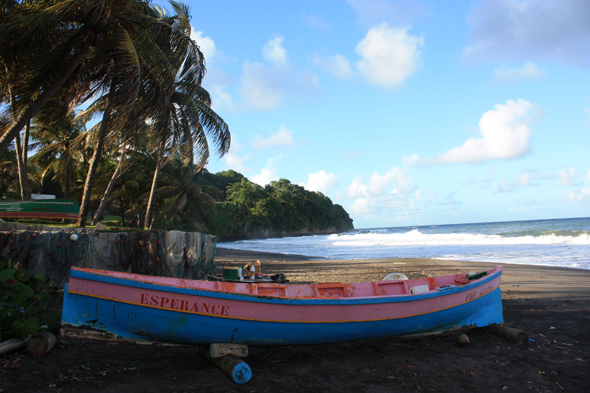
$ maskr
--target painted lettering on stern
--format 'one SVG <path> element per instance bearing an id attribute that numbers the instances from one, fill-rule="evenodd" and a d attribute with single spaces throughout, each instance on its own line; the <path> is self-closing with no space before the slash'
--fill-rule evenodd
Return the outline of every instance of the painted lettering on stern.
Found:
<path id="1" fill-rule="evenodd" d="M 208 302 L 204 302 L 190 301 L 174 297 L 170 297 L 157 295 L 151 295 L 146 293 L 142 293 L 140 303 L 145 305 L 154 306 L 166 309 L 182 311 L 196 312 L 208 314 L 225 316 L 229 315 L 229 306 L 221 305 Z"/>
<path id="2" fill-rule="evenodd" d="M 492 290 L 493 288 L 493 284 L 490 285 L 480 290 L 476 290 L 466 294 L 465 302 L 468 302 L 480 297 L 486 294 Z"/>

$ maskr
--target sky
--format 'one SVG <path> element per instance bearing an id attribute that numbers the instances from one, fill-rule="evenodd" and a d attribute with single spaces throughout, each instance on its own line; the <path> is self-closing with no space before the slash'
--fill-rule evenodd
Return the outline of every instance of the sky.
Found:
<path id="1" fill-rule="evenodd" d="M 262 186 L 281 178 L 323 194 L 344 207 L 354 221 L 355 228 L 366 228 L 579 217 L 590 215 L 590 0 L 480 0 L 466 1 L 322 0 L 275 1 L 267 0 L 190 0 L 192 35 L 205 55 L 208 71 L 203 84 L 213 97 L 212 107 L 228 123 L 232 137 L 231 150 L 223 157 L 211 155 L 207 169 L 213 173 L 233 169 Z"/>

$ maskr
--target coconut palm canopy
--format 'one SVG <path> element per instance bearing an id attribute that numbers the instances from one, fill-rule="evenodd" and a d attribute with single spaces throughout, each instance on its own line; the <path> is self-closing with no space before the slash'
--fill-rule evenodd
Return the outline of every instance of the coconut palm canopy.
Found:
<path id="1" fill-rule="evenodd" d="M 153 149 L 157 158 L 145 220 L 148 226 L 159 173 L 170 155 L 182 155 L 185 163 L 197 170 L 205 164 L 209 156 L 209 143 L 220 156 L 229 151 L 230 135 L 228 125 L 210 108 L 211 98 L 201 85 L 205 72 L 205 59 L 196 42 L 190 39 L 190 17 L 188 6 L 171 1 L 172 14 L 145 1 L 127 0 L 66 0 L 29 2 L 19 1 L 3 1 L 0 19 L 0 97 L 3 111 L 0 123 L 0 151 L 6 150 L 25 125 L 32 120 L 36 123 L 37 146 L 43 147 L 42 155 L 35 160 L 49 169 L 48 158 L 50 147 L 59 152 L 54 158 L 71 160 L 71 145 L 59 147 L 47 138 L 50 131 L 73 132 L 73 125 L 98 115 L 101 121 L 78 138 L 93 148 L 92 157 L 83 154 L 86 171 L 84 186 L 77 189 L 82 194 L 79 225 L 84 227 L 92 195 L 92 188 L 106 146 L 112 152 L 140 146 Z M 70 118 L 70 129 L 59 128 L 74 108 L 84 102 L 90 102 L 88 109 L 75 121 Z M 52 166 L 52 174 L 58 175 L 70 165 Z"/>

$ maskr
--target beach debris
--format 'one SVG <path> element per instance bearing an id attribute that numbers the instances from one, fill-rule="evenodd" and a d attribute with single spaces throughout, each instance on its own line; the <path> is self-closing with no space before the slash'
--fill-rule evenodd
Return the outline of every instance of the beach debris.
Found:
<path id="1" fill-rule="evenodd" d="M 523 344 L 528 342 L 528 338 L 527 334 L 520 330 L 496 324 L 493 324 L 484 329 L 489 333 L 500 337 L 512 342 L 519 344 Z"/>
<path id="2" fill-rule="evenodd" d="M 6 353 L 12 351 L 25 347 L 26 343 L 26 341 L 13 338 L 13 339 L 6 340 L 1 343 L 0 344 L 0 354 Z"/>
<path id="3" fill-rule="evenodd" d="M 455 340 L 457 344 L 458 345 L 462 347 L 469 345 L 470 341 L 468 336 L 466 334 L 462 333 L 455 336 Z"/>
<path id="4" fill-rule="evenodd" d="M 473 280 L 478 279 L 487 275 L 487 272 L 479 272 L 481 273 L 469 274 L 467 275 L 467 279 L 469 280 Z"/>
<path id="5" fill-rule="evenodd" d="M 275 274 L 270 277 L 273 282 L 280 283 L 285 283 L 290 281 L 286 278 L 285 274 L 280 273 L 276 273 L 278 274 Z"/>
<path id="6" fill-rule="evenodd" d="M 56 342 L 56 336 L 52 332 L 46 331 L 42 331 L 33 335 L 27 340 L 26 345 L 28 352 L 35 357 L 39 357 L 50 351 L 54 346 Z"/>
<path id="7" fill-rule="evenodd" d="M 399 280 L 408 280 L 408 278 L 405 274 L 396 272 L 386 275 L 382 280 L 382 281 Z"/>

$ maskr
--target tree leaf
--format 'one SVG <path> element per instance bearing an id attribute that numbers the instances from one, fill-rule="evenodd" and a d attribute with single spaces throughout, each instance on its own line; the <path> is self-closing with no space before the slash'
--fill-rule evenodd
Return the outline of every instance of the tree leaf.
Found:
<path id="1" fill-rule="evenodd" d="M 4 282 L 9 279 L 14 277 L 16 271 L 12 269 L 5 269 L 1 271 L 0 272 L 0 281 L 4 281 Z"/>
<path id="2" fill-rule="evenodd" d="M 35 333 L 39 330 L 39 324 L 35 319 L 31 318 L 21 322 L 14 319 L 13 324 L 14 331 L 16 338 L 23 340 L 28 336 Z"/>
<path id="3" fill-rule="evenodd" d="M 40 316 L 39 321 L 40 325 L 42 326 L 46 325 L 48 330 L 52 330 L 56 328 L 60 325 L 61 318 L 60 315 L 52 311 L 46 311 Z"/>

